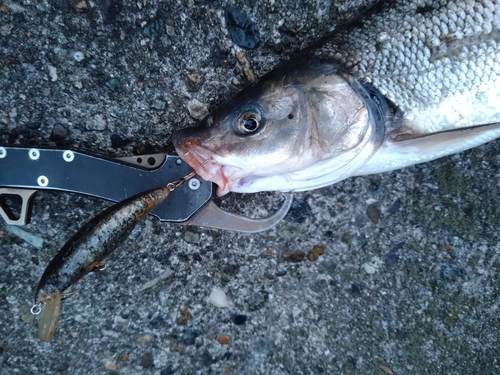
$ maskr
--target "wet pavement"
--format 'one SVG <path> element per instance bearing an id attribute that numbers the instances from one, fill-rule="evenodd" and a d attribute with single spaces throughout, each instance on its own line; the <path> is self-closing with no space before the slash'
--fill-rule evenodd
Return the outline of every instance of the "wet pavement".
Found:
<path id="1" fill-rule="evenodd" d="M 44 243 L 39 249 L 0 222 L 0 374 L 328 374 L 500 374 L 499 270 L 499 141 L 464 153 L 400 171 L 351 179 L 330 187 L 297 194 L 291 212 L 275 229 L 250 235 L 163 223 L 149 216 L 108 260 L 107 270 L 88 275 L 74 286 L 79 291 L 63 302 L 58 330 L 50 343 L 38 342 L 36 320 L 30 313 L 36 285 L 46 265 L 64 243 L 83 224 L 107 206 L 110 202 L 62 192 L 39 192 L 35 199 L 31 223 L 21 229 Z M 196 124 L 196 119 L 249 84 L 252 74 L 257 78 L 354 15 L 360 9 L 361 1 L 257 1 L 252 5 L 204 0 L 169 2 L 146 0 L 134 2 L 53 0 L 49 1 L 5 1 L 0 9 L 0 145 L 78 148 L 112 157 L 174 151 L 169 137 L 177 129 Z M 279 206 L 279 194 L 246 195 L 231 194 L 220 201 L 225 209 L 262 218 Z M 259 40 L 245 41 L 253 50 L 238 48 L 231 39 L 225 13 L 228 4 L 255 23 Z"/>

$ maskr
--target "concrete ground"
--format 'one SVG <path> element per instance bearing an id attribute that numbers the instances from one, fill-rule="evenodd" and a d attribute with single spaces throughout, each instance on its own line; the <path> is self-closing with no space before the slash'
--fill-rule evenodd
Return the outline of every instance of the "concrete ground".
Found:
<path id="1" fill-rule="evenodd" d="M 500 374 L 499 317 L 500 265 L 499 246 L 500 206 L 498 197 L 500 154 L 498 141 L 464 153 L 392 173 L 351 179 L 327 188 L 296 194 L 292 213 L 274 229 L 255 235 L 164 224 L 151 217 L 140 223 L 124 244 L 109 258 L 107 270 L 86 276 L 74 286 L 80 291 L 63 302 L 58 330 L 50 343 L 38 342 L 36 320 L 30 313 L 35 288 L 46 265 L 66 240 L 84 223 L 110 203 L 68 193 L 40 192 L 35 200 L 31 224 L 21 228 L 44 241 L 40 250 L 10 232 L 5 224 L 0 222 L 0 374 L 409 374 Z M 158 1 L 5 0 L 0 9 L 0 145 L 46 146 L 83 149 L 113 157 L 158 152 L 174 153 L 169 137 L 175 130 L 197 123 L 187 110 L 194 99 L 212 109 L 249 83 L 223 21 L 226 2 L 205 0 Z M 262 41 L 257 49 L 244 52 L 252 71 L 258 77 L 358 12 L 363 1 L 292 1 L 258 0 L 250 7 L 244 0 L 230 3 L 257 23 Z M 230 195 L 221 200 L 226 209 L 254 216 L 264 215 L 276 209 L 280 197 L 276 194 Z M 214 288 L 221 288 L 231 301 L 230 307 L 215 307 L 209 297 Z M 317 244 L 325 247 L 321 256 Z"/>

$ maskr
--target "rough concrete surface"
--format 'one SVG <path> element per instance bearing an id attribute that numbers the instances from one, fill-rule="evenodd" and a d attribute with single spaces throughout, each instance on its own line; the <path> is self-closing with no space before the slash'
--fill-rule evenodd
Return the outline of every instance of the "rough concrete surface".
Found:
<path id="1" fill-rule="evenodd" d="M 74 286 L 80 291 L 64 301 L 58 329 L 51 343 L 38 342 L 36 320 L 30 313 L 35 287 L 46 265 L 66 240 L 82 225 L 110 203 L 68 193 L 42 192 L 36 196 L 31 224 L 21 228 L 45 241 L 40 250 L 10 232 L 4 223 L 0 224 L 0 375 L 11 374 L 500 374 L 499 270 L 499 141 L 464 153 L 392 173 L 351 179 L 327 188 L 298 194 L 291 214 L 273 230 L 253 235 L 164 224 L 151 217 L 139 224 L 124 244 L 109 258 L 107 270 L 88 275 Z M 243 52 L 257 78 L 356 13 L 367 2 L 263 0 L 251 2 L 239 1 L 181 0 L 175 1 L 5 0 L 0 8 L 0 145 L 75 147 L 113 157 L 154 152 L 174 152 L 169 138 L 174 130 L 197 123 L 187 108 L 193 99 L 212 109 L 249 83 L 225 26 L 223 9 L 231 4 L 257 23 L 262 41 L 258 49 Z M 274 194 L 230 195 L 221 199 L 225 208 L 257 217 L 275 211 L 280 197 Z M 230 307 L 215 307 L 209 297 L 214 288 L 221 288 L 231 301 Z M 142 30 L 150 24 L 156 31 L 148 38 Z"/>

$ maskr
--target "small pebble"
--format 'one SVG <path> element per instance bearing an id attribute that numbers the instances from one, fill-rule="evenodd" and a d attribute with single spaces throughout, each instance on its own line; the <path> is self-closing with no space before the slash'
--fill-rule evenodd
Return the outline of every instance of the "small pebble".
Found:
<path id="1" fill-rule="evenodd" d="M 108 361 L 105 363 L 105 367 L 107 370 L 114 371 L 118 370 L 118 364 L 114 361 Z"/>
<path id="2" fill-rule="evenodd" d="M 79 62 L 83 61 L 84 57 L 84 54 L 80 51 L 74 51 L 72 54 L 75 61 Z"/>
<path id="3" fill-rule="evenodd" d="M 68 40 L 65 35 L 61 33 L 61 34 L 58 35 L 57 39 L 59 43 L 60 44 L 64 45 L 68 43 Z"/>
<path id="4" fill-rule="evenodd" d="M 189 321 L 191 318 L 191 316 L 186 305 L 181 305 L 179 309 L 179 313 L 180 315 L 177 319 L 177 324 L 182 325 L 186 325 Z"/>
<path id="5" fill-rule="evenodd" d="M 242 325 L 244 324 L 248 321 L 249 317 L 245 315 L 241 314 L 231 314 L 230 318 L 232 322 L 236 325 Z"/>
<path id="6" fill-rule="evenodd" d="M 227 7 L 225 13 L 228 31 L 234 43 L 243 48 L 250 49 L 254 49 L 258 47 L 260 43 L 260 36 L 258 28 L 250 19 L 241 13 L 234 7 Z"/>
<path id="7" fill-rule="evenodd" d="M 197 233 L 190 231 L 186 230 L 186 231 L 184 235 L 184 239 L 187 243 L 194 244 L 198 244 L 200 240 L 200 235 Z"/>
<path id="8" fill-rule="evenodd" d="M 196 329 L 190 328 L 186 330 L 185 330 L 182 336 L 181 340 L 183 344 L 187 346 L 192 345 L 195 343 L 197 337 L 200 336 L 201 332 Z"/>
<path id="9" fill-rule="evenodd" d="M 140 360 L 140 365 L 144 368 L 148 369 L 153 367 L 154 365 L 154 357 L 152 352 L 147 352 L 143 354 Z"/>
<path id="10" fill-rule="evenodd" d="M 217 287 L 216 287 L 214 288 L 213 288 L 209 297 L 210 301 L 214 306 L 219 307 L 229 307 L 231 306 L 231 302 L 223 290 Z"/>
<path id="11" fill-rule="evenodd" d="M 148 38 L 153 42 L 159 40 L 163 34 L 165 29 L 165 26 L 163 20 L 159 18 L 158 18 L 150 21 L 149 21 L 143 29 L 142 32 L 143 35 Z"/>
<path id="12" fill-rule="evenodd" d="M 13 30 L 14 26 L 13 24 L 4 24 L 4 25 L 0 27 L 0 35 L 5 36 L 11 35 L 10 34 L 12 30 Z"/>
<path id="13" fill-rule="evenodd" d="M 186 77 L 185 82 L 187 87 L 190 92 L 198 92 L 204 82 L 204 76 L 200 74 L 188 74 Z"/>
<path id="14" fill-rule="evenodd" d="M 265 355 L 269 355 L 271 351 L 271 342 L 268 340 L 264 338 L 258 338 L 254 343 L 254 350 L 259 353 Z"/>
<path id="15" fill-rule="evenodd" d="M 289 211 L 285 216 L 284 220 L 294 222 L 300 224 L 304 223 L 307 219 L 313 217 L 312 209 L 307 200 L 303 199 L 294 199 L 291 207 Z"/>
<path id="16" fill-rule="evenodd" d="M 106 4 L 103 14 L 104 12 L 104 20 L 106 24 L 110 24 L 115 22 L 116 18 L 123 9 L 123 6 L 120 1 L 109 1 L 109 0 L 104 3 Z"/>
<path id="17" fill-rule="evenodd" d="M 396 264 L 399 259 L 400 254 L 402 247 L 403 249 L 404 242 L 402 242 L 398 244 L 385 255 L 384 260 L 386 266 L 389 267 L 395 264 Z"/>
<path id="18" fill-rule="evenodd" d="M 119 325 L 125 327 L 129 325 L 129 322 L 121 316 L 118 315 L 113 318 L 113 322 L 115 325 Z"/>
<path id="19" fill-rule="evenodd" d="M 202 120 L 208 113 L 208 111 L 207 107 L 196 99 L 192 99 L 192 100 L 188 102 L 188 109 L 190 116 L 198 120 Z"/>
<path id="20" fill-rule="evenodd" d="M 282 228 L 278 233 L 280 237 L 288 241 L 292 240 L 298 237 L 300 234 L 301 227 L 297 224 L 289 224 Z"/>
<path id="21" fill-rule="evenodd" d="M 220 352 L 221 352 L 222 346 L 218 343 L 208 346 L 207 351 L 212 358 L 217 358 Z"/>
<path id="22" fill-rule="evenodd" d="M 207 367 L 217 362 L 218 358 L 219 357 L 211 355 L 208 350 L 206 350 L 202 353 L 201 358 L 201 363 L 202 365 Z"/>
<path id="23" fill-rule="evenodd" d="M 167 34 L 171 37 L 174 37 L 176 35 L 174 27 L 173 27 L 169 25 L 166 26 L 166 30 Z"/>
<path id="24" fill-rule="evenodd" d="M 239 271 L 240 267 L 237 265 L 230 264 L 223 267 L 223 272 L 228 275 L 231 276 L 232 276 L 236 275 Z"/>
<path id="25" fill-rule="evenodd" d="M 49 65 L 48 68 L 49 72 L 49 76 L 50 76 L 52 82 L 53 82 L 57 81 L 58 77 L 57 72 L 57 68 L 51 65 Z"/>
<path id="26" fill-rule="evenodd" d="M 345 233 L 340 237 L 342 238 L 340 238 L 342 242 L 346 244 L 350 244 L 352 241 L 351 235 L 349 233 Z"/>
<path id="27" fill-rule="evenodd" d="M 84 318 L 81 314 L 78 314 L 74 316 L 74 321 L 80 324 L 84 324 L 88 323 L 88 320 Z"/>
<path id="28" fill-rule="evenodd" d="M 24 304 L 19 307 L 19 317 L 23 323 L 31 324 L 33 321 L 35 317 L 31 312 L 30 307 L 27 305 Z"/>
<path id="29" fill-rule="evenodd" d="M 255 78 L 255 77 L 251 68 L 250 64 L 243 51 L 238 51 L 235 56 L 238 60 L 242 66 L 243 68 L 244 73 L 247 79 L 250 83 L 254 82 Z"/>
<path id="30" fill-rule="evenodd" d="M 100 114 L 97 114 L 93 116 L 88 118 L 86 122 L 86 126 L 87 130 L 101 131 L 106 130 L 107 126 L 107 122 L 104 116 Z"/>
<path id="31" fill-rule="evenodd" d="M 104 336 L 116 338 L 119 338 L 120 336 L 121 335 L 117 332 L 112 330 L 102 329 L 101 330 L 101 334 Z"/>
<path id="32" fill-rule="evenodd" d="M 117 78 L 113 77 L 107 80 L 105 84 L 111 91 L 115 92 L 119 92 L 122 90 L 122 86 L 120 81 Z"/>
<path id="33" fill-rule="evenodd" d="M 315 245 L 308 255 L 308 259 L 312 262 L 317 260 L 321 255 L 323 255 L 326 249 L 326 246 L 324 245 Z"/>
<path id="34" fill-rule="evenodd" d="M 160 315 L 159 315 L 149 321 L 151 328 L 156 329 L 160 328 L 165 325 L 165 319 Z"/>
<path id="35" fill-rule="evenodd" d="M 351 285 L 350 292 L 354 295 L 360 295 L 362 291 L 362 285 L 358 283 L 352 283 Z"/>
<path id="36" fill-rule="evenodd" d="M 133 337 L 133 340 L 138 343 L 143 344 L 147 344 L 151 342 L 152 338 L 149 334 L 140 334 L 142 335 L 137 335 Z"/>
<path id="37" fill-rule="evenodd" d="M 165 110 L 167 106 L 167 104 L 165 100 L 160 99 L 156 99 L 152 101 L 150 105 L 151 108 L 159 110 Z"/>
<path id="38" fill-rule="evenodd" d="M 173 364 L 171 362 L 167 367 L 163 368 L 160 372 L 160 375 L 173 375 L 175 372 L 173 368 Z"/>
<path id="39" fill-rule="evenodd" d="M 391 214 L 396 214 L 400 209 L 401 204 L 401 200 L 398 198 L 389 209 L 388 212 Z"/>
<path id="40" fill-rule="evenodd" d="M 391 368 L 389 368 L 389 367 L 382 364 L 379 364 L 379 368 L 385 373 L 389 375 L 394 375 L 394 374 Z"/>
<path id="41" fill-rule="evenodd" d="M 88 7 L 86 0 L 79 0 L 74 6 L 76 11 L 80 13 L 87 11 Z"/>
<path id="42" fill-rule="evenodd" d="M 282 253 L 282 257 L 283 259 L 289 262 L 296 263 L 302 262 L 305 258 L 305 254 L 303 251 L 297 250 L 293 250 Z"/>
<path id="43" fill-rule="evenodd" d="M 322 278 L 319 278 L 310 283 L 309 288 L 314 292 L 319 293 L 328 288 L 328 282 L 326 279 Z"/>
<path id="44" fill-rule="evenodd" d="M 82 89 L 83 87 L 83 85 L 81 81 L 75 81 L 74 84 L 75 87 L 79 89 Z"/>
<path id="45" fill-rule="evenodd" d="M 443 263 L 440 267 L 439 272 L 441 279 L 448 281 L 456 281 L 459 277 L 462 278 L 466 276 L 466 270 L 461 267 L 448 263 Z"/>
<path id="46" fill-rule="evenodd" d="M 380 204 L 379 202 L 375 202 L 375 203 L 370 204 L 367 209 L 366 213 L 370 221 L 375 224 L 378 224 L 380 220 L 381 216 Z"/>
<path id="47" fill-rule="evenodd" d="M 375 274 L 380 267 L 380 266 L 382 263 L 382 261 L 377 257 L 373 257 L 371 261 L 369 262 L 364 263 L 362 266 L 364 270 L 367 274 Z"/>
<path id="48" fill-rule="evenodd" d="M 69 136 L 69 130 L 63 125 L 58 123 L 53 126 L 49 139 L 51 140 L 49 141 L 56 142 L 61 141 L 65 139 Z"/>
<path id="49" fill-rule="evenodd" d="M 314 319 L 315 315 L 313 310 L 314 309 L 310 308 L 308 310 L 308 318 L 310 319 Z"/>
<path id="50" fill-rule="evenodd" d="M 231 338 L 227 335 L 223 334 L 219 334 L 217 337 L 217 341 L 222 345 L 227 345 L 231 343 Z"/>
<path id="51" fill-rule="evenodd" d="M 252 296 L 247 300 L 249 312 L 250 311 L 255 311 L 261 309 L 268 302 L 269 296 L 269 292 L 263 289 L 262 289 L 258 291 L 252 294 Z"/>

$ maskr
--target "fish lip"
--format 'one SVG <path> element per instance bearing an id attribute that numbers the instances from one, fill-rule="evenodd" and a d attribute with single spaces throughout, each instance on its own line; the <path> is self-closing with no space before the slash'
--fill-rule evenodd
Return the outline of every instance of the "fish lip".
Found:
<path id="1" fill-rule="evenodd" d="M 219 157 L 211 151 L 201 146 L 197 140 L 192 138 L 182 139 L 178 139 L 181 137 L 174 137 L 174 146 L 181 159 L 191 166 L 202 179 L 215 183 L 217 185 L 216 194 L 222 196 L 230 192 L 233 186 L 238 180 L 230 177 L 237 173 L 241 169 L 234 167 L 224 165 L 218 161 Z"/>

